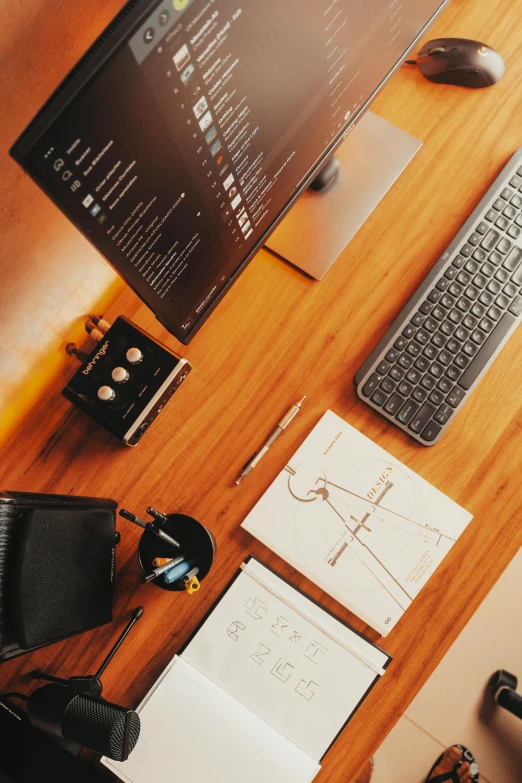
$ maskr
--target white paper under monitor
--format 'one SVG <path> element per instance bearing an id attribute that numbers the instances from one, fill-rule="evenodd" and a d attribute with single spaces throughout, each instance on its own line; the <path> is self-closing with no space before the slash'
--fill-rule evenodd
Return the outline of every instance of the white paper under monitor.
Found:
<path id="1" fill-rule="evenodd" d="M 104 759 L 103 763 L 128 783 L 148 783 L 152 780 L 173 778 L 194 783 L 268 783 L 309 783 L 320 769 L 319 760 L 382 674 L 391 658 L 251 557 L 192 636 L 181 656 L 174 659 L 138 709 L 142 725 L 139 741 L 126 763 L 119 763 Z"/>

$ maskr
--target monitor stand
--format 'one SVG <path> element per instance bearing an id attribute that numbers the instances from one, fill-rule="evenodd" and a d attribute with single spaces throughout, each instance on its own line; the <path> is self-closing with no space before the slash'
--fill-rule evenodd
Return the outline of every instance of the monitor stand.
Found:
<path id="1" fill-rule="evenodd" d="M 375 114 L 368 111 L 335 153 L 340 162 L 340 171 L 333 185 L 322 192 L 305 191 L 266 242 L 265 247 L 316 279 L 321 279 L 421 147 L 422 143 Z"/>

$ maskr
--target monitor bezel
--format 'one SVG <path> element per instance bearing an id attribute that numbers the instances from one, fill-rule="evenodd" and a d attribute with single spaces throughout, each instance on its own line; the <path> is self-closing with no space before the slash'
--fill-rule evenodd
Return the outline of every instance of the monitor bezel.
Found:
<path id="1" fill-rule="evenodd" d="M 442 0 L 439 7 L 374 91 L 347 122 L 302 179 L 284 207 L 273 220 L 253 247 L 239 264 L 219 293 L 209 304 L 186 333 L 168 323 L 158 315 L 148 302 L 102 252 L 86 231 L 70 218 L 42 180 L 26 167 L 26 159 L 43 135 L 77 97 L 83 88 L 94 78 L 96 74 L 121 47 L 127 44 L 129 38 L 163 0 L 129 0 L 63 80 L 10 149 L 9 153 L 57 207 L 154 314 L 158 321 L 177 339 L 183 344 L 188 345 L 227 293 L 298 199 L 306 190 L 324 164 L 351 132 L 379 94 L 414 49 L 451 0 Z"/>

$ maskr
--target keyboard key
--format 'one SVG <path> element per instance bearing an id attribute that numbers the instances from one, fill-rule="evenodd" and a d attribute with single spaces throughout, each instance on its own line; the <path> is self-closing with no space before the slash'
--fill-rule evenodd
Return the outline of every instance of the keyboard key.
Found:
<path id="1" fill-rule="evenodd" d="M 499 268 L 496 272 L 494 278 L 502 284 L 506 282 L 509 278 L 509 272 L 504 268 Z"/>
<path id="2" fill-rule="evenodd" d="M 451 381 L 447 378 L 446 377 L 442 377 L 437 384 L 437 388 L 441 390 L 445 395 L 453 389 L 453 385 Z"/>
<path id="3" fill-rule="evenodd" d="M 424 402 L 427 397 L 428 393 L 428 391 L 420 387 L 418 387 L 413 391 L 412 396 L 412 398 L 416 400 L 416 401 L 420 403 Z"/>
<path id="4" fill-rule="evenodd" d="M 439 354 L 439 355 L 437 359 L 438 362 L 445 366 L 450 365 L 453 359 L 453 355 L 446 350 L 442 350 Z"/>
<path id="5" fill-rule="evenodd" d="M 508 309 L 509 313 L 510 313 L 517 317 L 522 314 L 522 296 L 517 296 L 510 305 Z"/>
<path id="6" fill-rule="evenodd" d="M 469 341 L 467 341 L 462 348 L 463 351 L 467 356 L 472 357 L 477 353 L 478 349 L 477 345 Z"/>
<path id="7" fill-rule="evenodd" d="M 485 249 L 489 251 L 494 249 L 501 236 L 499 232 L 494 229 L 491 229 L 481 242 L 481 246 Z"/>
<path id="8" fill-rule="evenodd" d="M 446 376 L 452 381 L 456 382 L 460 376 L 461 374 L 461 370 L 457 367 L 454 365 L 449 366 L 446 371 Z"/>
<path id="9" fill-rule="evenodd" d="M 425 328 L 428 332 L 432 333 L 437 330 L 439 326 L 439 322 L 430 316 L 430 317 L 426 318 L 426 320 L 424 324 L 424 330 Z"/>
<path id="10" fill-rule="evenodd" d="M 452 308 L 455 302 L 455 298 L 447 293 L 441 298 L 440 302 L 441 306 L 448 310 Z"/>
<path id="11" fill-rule="evenodd" d="M 478 271 L 480 267 L 480 263 L 472 258 L 467 261 L 467 262 L 464 268 L 466 270 L 473 275 L 474 274 Z"/>
<path id="12" fill-rule="evenodd" d="M 502 215 L 498 217 L 499 218 L 495 221 L 495 225 L 503 231 L 507 229 L 510 224 L 509 220 L 503 215 Z"/>
<path id="13" fill-rule="evenodd" d="M 522 207 L 522 197 L 517 194 L 512 198 L 510 203 L 519 211 Z"/>
<path id="14" fill-rule="evenodd" d="M 470 244 L 466 244 L 461 248 L 460 253 L 461 255 L 467 258 L 467 257 L 471 256 L 471 255 L 473 251 L 473 247 Z"/>
<path id="15" fill-rule="evenodd" d="M 368 380 L 362 389 L 363 393 L 366 397 L 370 397 L 377 388 L 382 380 L 382 376 L 378 375 L 377 373 L 373 373 Z"/>
<path id="16" fill-rule="evenodd" d="M 421 379 L 422 375 L 417 369 L 411 368 L 406 375 L 406 381 L 407 381 L 415 386 L 418 384 Z"/>
<path id="17" fill-rule="evenodd" d="M 474 232 L 468 239 L 468 243 L 474 246 L 478 245 L 481 240 L 481 236 L 478 233 Z"/>
<path id="18" fill-rule="evenodd" d="M 505 202 L 501 200 L 503 199 L 497 198 L 493 204 L 493 208 L 498 211 L 502 211 L 505 205 Z"/>
<path id="19" fill-rule="evenodd" d="M 428 296 L 428 300 L 433 303 L 437 303 L 441 297 L 441 292 L 436 290 L 437 289 L 433 289 Z"/>
<path id="20" fill-rule="evenodd" d="M 522 228 L 522 214 L 516 218 L 515 223 L 517 226 L 521 226 Z"/>
<path id="21" fill-rule="evenodd" d="M 380 387 L 385 393 L 390 394 L 394 391 L 396 387 L 396 383 L 392 381 L 389 377 L 387 377 L 382 380 Z"/>
<path id="22" fill-rule="evenodd" d="M 472 301 L 467 298 L 466 296 L 462 296 L 457 302 L 457 306 L 461 311 L 466 312 L 469 310 L 472 305 Z"/>
<path id="23" fill-rule="evenodd" d="M 427 374 L 423 378 L 421 382 L 421 386 L 430 391 L 435 387 L 436 383 L 436 379 L 431 375 Z"/>
<path id="24" fill-rule="evenodd" d="M 429 372 L 434 378 L 439 379 L 444 373 L 444 367 L 440 364 L 437 362 L 433 362 L 433 363 L 430 367 Z"/>
<path id="25" fill-rule="evenodd" d="M 508 220 L 512 220 L 517 216 L 518 212 L 512 205 L 508 204 L 503 211 L 503 214 Z"/>
<path id="26" fill-rule="evenodd" d="M 473 285 L 469 285 L 465 291 L 465 295 L 468 299 L 473 300 L 477 299 L 480 293 L 480 291 L 477 287 Z"/>
<path id="27" fill-rule="evenodd" d="M 509 240 L 504 237 L 497 243 L 497 249 L 500 253 L 504 255 L 508 253 L 512 249 L 513 245 Z"/>
<path id="28" fill-rule="evenodd" d="M 464 372 L 459 381 L 459 386 L 465 390 L 469 390 L 504 339 L 513 325 L 516 321 L 515 317 L 509 313 L 505 313 L 494 329 L 490 334 L 465 372 Z"/>
<path id="29" fill-rule="evenodd" d="M 491 305 L 494 300 L 494 295 L 490 292 L 486 290 L 481 293 L 481 294 L 479 298 L 479 302 L 486 306 L 487 306 Z"/>
<path id="30" fill-rule="evenodd" d="M 485 276 L 480 272 L 474 277 L 473 281 L 473 285 L 479 289 L 483 289 L 487 285 L 488 279 L 489 278 Z"/>
<path id="31" fill-rule="evenodd" d="M 454 411 L 452 407 L 451 408 L 448 404 L 444 404 L 438 409 L 440 413 L 448 418 L 452 415 Z"/>
<path id="32" fill-rule="evenodd" d="M 473 329 L 477 326 L 478 322 L 478 319 L 474 316 L 469 313 L 464 317 L 464 318 L 462 322 L 463 326 L 469 329 Z"/>
<path id="33" fill-rule="evenodd" d="M 462 268 L 464 265 L 466 260 L 465 257 L 459 254 L 453 259 L 452 266 L 458 269 Z"/>
<path id="34" fill-rule="evenodd" d="M 457 269 L 452 265 L 446 269 L 443 276 L 449 280 L 453 280 L 456 277 L 457 273 Z"/>
<path id="35" fill-rule="evenodd" d="M 488 261 L 481 268 L 481 274 L 488 278 L 492 277 L 495 271 L 495 267 Z"/>
<path id="36" fill-rule="evenodd" d="M 515 174 L 511 179 L 509 182 L 510 185 L 516 189 L 520 187 L 521 184 L 522 186 L 522 177 L 517 174 Z"/>
<path id="37" fill-rule="evenodd" d="M 461 326 L 459 326 L 455 332 L 455 337 L 461 342 L 463 342 L 467 340 L 469 336 L 470 332 L 465 328 Z"/>
<path id="38" fill-rule="evenodd" d="M 446 316 L 446 310 L 438 305 L 436 306 L 435 306 L 432 312 L 433 317 L 440 321 L 444 320 Z"/>
<path id="39" fill-rule="evenodd" d="M 421 325 L 424 321 L 425 320 L 425 316 L 419 312 L 415 314 L 411 320 L 411 324 L 417 327 Z"/>
<path id="40" fill-rule="evenodd" d="M 377 389 L 372 396 L 371 399 L 376 405 L 380 407 L 387 401 L 388 397 L 381 389 Z"/>
<path id="41" fill-rule="evenodd" d="M 513 193 L 510 189 L 506 187 L 502 191 L 500 195 L 502 199 L 507 200 L 509 200 L 513 194 Z"/>
<path id="42" fill-rule="evenodd" d="M 416 344 L 413 340 L 408 346 L 406 350 L 408 354 L 414 357 L 418 356 L 421 352 L 421 348 L 417 342 Z"/>
<path id="43" fill-rule="evenodd" d="M 490 281 L 487 286 L 487 291 L 488 291 L 495 295 L 499 293 L 502 287 L 498 280 L 491 280 Z"/>
<path id="44" fill-rule="evenodd" d="M 419 356 L 414 365 L 415 369 L 416 368 L 422 373 L 426 372 L 429 367 L 429 360 L 423 356 Z"/>
<path id="45" fill-rule="evenodd" d="M 502 263 L 503 259 L 503 256 L 495 250 L 488 256 L 489 261 L 497 266 Z"/>
<path id="46" fill-rule="evenodd" d="M 428 359 L 432 360 L 436 358 L 438 354 L 438 350 L 433 344 L 429 344 L 424 348 L 423 353 Z M 417 366 L 417 361 L 416 364 Z"/>
<path id="47" fill-rule="evenodd" d="M 424 345 L 428 343 L 430 338 L 430 336 L 428 332 L 427 332 L 423 329 L 419 329 L 415 335 L 415 340 L 422 345 Z"/>
<path id="48" fill-rule="evenodd" d="M 384 407 L 385 411 L 393 416 L 398 412 L 404 403 L 404 397 L 403 397 L 397 393 L 393 393 L 386 403 Z"/>
<path id="49" fill-rule="evenodd" d="M 389 377 L 390 377 L 395 381 L 400 382 L 404 376 L 404 370 L 396 366 L 392 367 L 392 368 L 389 373 Z"/>
<path id="50" fill-rule="evenodd" d="M 522 261 L 522 249 L 516 246 L 515 246 L 504 261 L 503 266 L 504 268 L 511 272 L 515 271 Z"/>
<path id="51" fill-rule="evenodd" d="M 510 303 L 510 299 L 503 294 L 499 294 L 495 300 L 495 304 L 500 308 L 502 309 L 506 309 Z"/>
<path id="52" fill-rule="evenodd" d="M 443 402 L 444 398 L 444 394 L 435 388 L 430 394 L 428 399 L 432 403 L 437 406 L 438 406 Z"/>
<path id="53" fill-rule="evenodd" d="M 464 286 L 468 285 L 472 279 L 472 274 L 464 269 L 462 270 L 461 270 L 457 277 L 457 281 L 461 283 Z"/>
<path id="54" fill-rule="evenodd" d="M 396 417 L 400 422 L 404 424 L 408 424 L 412 418 L 417 412 L 419 409 L 419 404 L 411 400 L 408 400 L 401 409 Z"/>
<path id="55" fill-rule="evenodd" d="M 440 325 L 440 330 L 444 335 L 448 337 L 452 335 L 456 327 L 455 326 L 451 321 L 447 320 Z"/>
<path id="56" fill-rule="evenodd" d="M 413 386 L 409 383 L 406 381 L 401 381 L 397 387 L 397 391 L 404 397 L 409 397 L 413 390 Z"/>
<path id="57" fill-rule="evenodd" d="M 477 317 L 478 318 L 482 318 L 486 311 L 486 306 L 481 303 L 477 302 L 476 301 L 471 309 L 471 313 Z"/>
<path id="58" fill-rule="evenodd" d="M 400 357 L 397 362 L 398 366 L 399 365 L 406 370 L 410 368 L 413 362 L 413 358 L 407 353 L 403 353 Z"/>
<path id="59" fill-rule="evenodd" d="M 390 369 L 391 365 L 390 363 L 385 361 L 381 361 L 377 367 L 376 372 L 381 375 L 386 375 Z"/>
<path id="60" fill-rule="evenodd" d="M 412 431 L 416 433 L 420 433 L 424 429 L 428 422 L 432 417 L 436 410 L 434 406 L 426 402 L 414 416 L 409 426 Z"/>
<path id="61" fill-rule="evenodd" d="M 478 345 L 482 345 L 482 343 L 486 340 L 487 336 L 487 334 L 483 332 L 479 329 L 475 329 L 471 334 L 471 340 L 473 341 Z"/>
<path id="62" fill-rule="evenodd" d="M 448 350 L 452 352 L 452 353 L 456 353 L 460 350 L 461 344 L 457 339 L 451 338 L 446 345 L 446 350 Z"/>
<path id="63" fill-rule="evenodd" d="M 510 298 L 512 298 L 518 293 L 518 289 L 517 286 L 510 282 L 509 282 L 504 286 L 503 291 L 503 293 Z"/>
<path id="64" fill-rule="evenodd" d="M 487 256 L 487 252 L 483 249 L 479 247 L 474 252 L 472 258 L 481 263 L 486 260 Z"/>
<path id="65" fill-rule="evenodd" d="M 433 419 L 437 422 L 442 425 L 446 424 L 449 419 L 449 416 L 445 416 L 440 410 L 435 413 Z"/>
<path id="66" fill-rule="evenodd" d="M 476 228 L 477 233 L 481 234 L 482 235 L 486 234 L 489 228 L 486 222 L 481 221 L 477 227 Z"/>
<path id="67" fill-rule="evenodd" d="M 421 434 L 421 438 L 427 442 L 431 442 L 435 440 L 440 433 L 442 429 L 435 421 L 431 421 L 426 427 Z"/>
<path id="68" fill-rule="evenodd" d="M 463 313 L 456 309 L 454 309 L 448 314 L 448 319 L 455 324 L 459 324 L 463 317 Z"/>
<path id="69" fill-rule="evenodd" d="M 447 340 L 447 339 L 444 335 L 439 332 L 435 333 L 437 334 L 434 334 L 431 341 L 435 345 L 439 348 L 443 348 Z"/>
<path id="70" fill-rule="evenodd" d="M 487 221 L 493 222 L 495 221 L 497 214 L 493 209 L 491 209 L 486 213 L 485 217 Z"/>
<path id="71" fill-rule="evenodd" d="M 446 401 L 451 407 L 456 408 L 461 403 L 465 396 L 465 392 L 457 386 L 456 386 L 452 392 L 447 396 Z"/>
<path id="72" fill-rule="evenodd" d="M 420 305 L 419 311 L 425 315 L 429 314 L 433 308 L 433 304 L 427 300 L 425 300 L 421 306 Z"/>
<path id="73" fill-rule="evenodd" d="M 522 229 L 515 225 L 511 225 L 507 232 L 508 236 L 514 239 L 518 239 L 522 233 Z"/>
<path id="74" fill-rule="evenodd" d="M 401 351 L 405 349 L 408 344 L 408 340 L 401 336 L 394 342 L 394 348 L 395 348 L 399 351 Z"/>
<path id="75" fill-rule="evenodd" d="M 463 352 L 457 356 L 455 358 L 454 362 L 457 367 L 462 370 L 466 369 L 470 362 L 470 357 L 466 356 Z"/>
<path id="76" fill-rule="evenodd" d="M 496 305 L 492 305 L 487 312 L 487 316 L 492 319 L 496 321 L 501 317 L 502 313 L 502 312 Z"/>
<path id="77" fill-rule="evenodd" d="M 436 287 L 436 289 L 442 292 L 446 291 L 450 283 L 450 282 L 447 278 L 443 277 L 437 282 Z"/>
<path id="78" fill-rule="evenodd" d="M 391 348 L 387 353 L 385 357 L 386 361 L 390 362 L 391 365 L 395 362 L 399 355 L 399 351 L 394 348 Z"/>
<path id="79" fill-rule="evenodd" d="M 495 322 L 487 317 L 485 317 L 480 321 L 479 326 L 479 328 L 483 331 L 488 333 L 489 332 L 495 327 Z"/>
<path id="80" fill-rule="evenodd" d="M 459 283 L 455 281 L 453 281 L 448 290 L 448 291 L 451 295 L 455 297 L 459 297 L 462 293 L 464 289 L 464 287 Z"/>
<path id="81" fill-rule="evenodd" d="M 405 338 L 410 339 L 415 334 L 416 330 L 416 329 L 413 325 L 409 324 L 403 329 L 402 334 Z"/>

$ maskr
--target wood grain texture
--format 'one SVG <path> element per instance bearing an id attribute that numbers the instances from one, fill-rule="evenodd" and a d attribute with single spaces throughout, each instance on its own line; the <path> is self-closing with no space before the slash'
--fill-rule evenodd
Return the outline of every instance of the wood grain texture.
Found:
<path id="1" fill-rule="evenodd" d="M 180 345 L 155 322 L 150 312 L 127 290 L 108 315 L 123 313 L 194 363 L 194 371 L 136 450 L 122 447 L 59 396 L 70 372 L 58 379 L 0 454 L 0 487 L 9 489 L 108 496 L 141 515 L 150 504 L 164 511 L 180 511 L 199 518 L 217 536 L 218 552 L 212 573 L 195 596 L 174 595 L 140 584 L 136 552 L 139 530 L 121 520 L 122 542 L 118 548 L 115 623 L 0 666 L 0 688 L 28 688 L 27 672 L 38 666 L 63 676 L 93 671 L 122 628 L 132 608 L 143 604 L 146 613 L 104 675 L 106 698 L 131 706 L 136 705 L 250 552 L 372 639 L 379 642 L 378 635 L 239 528 L 242 520 L 326 409 L 330 408 L 475 515 L 473 521 L 401 621 L 381 644 L 395 660 L 326 757 L 318 782 L 349 783 L 391 729 L 522 544 L 520 472 L 522 441 L 522 402 L 520 361 L 522 329 L 513 337 L 438 446 L 423 449 L 371 411 L 355 396 L 354 374 L 405 301 L 411 295 L 514 150 L 522 143 L 520 96 L 522 65 L 519 38 L 522 16 L 519 0 L 455 0 L 438 20 L 428 36 L 464 36 L 485 41 L 503 53 L 507 67 L 505 78 L 492 89 L 475 91 L 432 85 L 406 66 L 392 80 L 374 105 L 375 111 L 425 142 L 421 151 L 320 284 L 312 281 L 266 252 L 260 252 L 188 348 Z M 291 403 L 307 394 L 302 413 L 240 488 L 233 484 L 239 469 Z"/>

